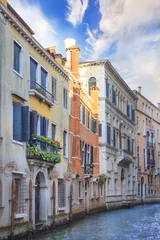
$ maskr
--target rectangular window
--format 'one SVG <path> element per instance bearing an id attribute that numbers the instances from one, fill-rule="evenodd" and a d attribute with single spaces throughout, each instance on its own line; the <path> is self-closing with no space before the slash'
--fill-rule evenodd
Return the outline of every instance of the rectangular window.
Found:
<path id="1" fill-rule="evenodd" d="M 109 84 L 110 83 L 106 82 L 106 97 L 109 98 Z"/>
<path id="2" fill-rule="evenodd" d="M 48 137 L 48 130 L 49 120 L 48 120 L 44 117 L 41 116 L 40 119 L 40 135 L 44 135 L 42 136 Z"/>
<path id="3" fill-rule="evenodd" d="M 110 144 L 110 135 L 111 137 L 110 130 L 110 126 L 107 126 L 107 144 Z"/>
<path id="4" fill-rule="evenodd" d="M 91 146 L 90 149 L 90 163 L 93 163 L 94 161 L 93 146 Z"/>
<path id="5" fill-rule="evenodd" d="M 66 206 L 66 182 L 62 180 L 58 180 L 58 208 L 65 208 Z"/>
<path id="6" fill-rule="evenodd" d="M 82 198 L 82 183 L 83 182 L 79 181 L 79 198 Z"/>
<path id="7" fill-rule="evenodd" d="M 56 125 L 54 124 L 52 124 L 52 132 L 51 130 L 52 134 L 52 139 L 55 140 L 56 132 Z"/>
<path id="8" fill-rule="evenodd" d="M 131 114 L 132 114 L 132 118 L 131 118 L 134 122 L 135 120 L 135 110 L 133 108 Z"/>
<path id="9" fill-rule="evenodd" d="M 116 105 L 116 92 L 112 87 L 112 103 Z"/>
<path id="10" fill-rule="evenodd" d="M 88 129 L 90 129 L 90 112 L 88 110 Z"/>
<path id="11" fill-rule="evenodd" d="M 29 107 L 27 106 L 22 106 L 21 103 L 13 101 L 13 140 L 24 142 L 28 142 L 29 138 Z"/>
<path id="12" fill-rule="evenodd" d="M 130 105 L 127 104 L 127 116 L 130 117 Z"/>
<path id="13" fill-rule="evenodd" d="M 97 120 L 93 118 L 92 119 L 92 132 L 95 133 L 97 132 Z"/>
<path id="14" fill-rule="evenodd" d="M 52 79 L 52 95 L 54 96 L 54 100 L 57 101 L 57 81 L 53 76 Z"/>
<path id="15" fill-rule="evenodd" d="M 41 67 L 41 87 L 45 89 L 46 89 L 47 77 L 47 71 L 45 69 Z"/>
<path id="16" fill-rule="evenodd" d="M 129 153 L 131 149 L 130 148 L 130 138 L 128 136 L 127 143 L 127 149 Z"/>
<path id="17" fill-rule="evenodd" d="M 67 156 L 67 133 L 65 130 L 63 133 L 63 155 L 66 156 Z"/>
<path id="18" fill-rule="evenodd" d="M 114 128 L 113 131 L 113 146 L 116 147 L 116 132 Z"/>
<path id="19" fill-rule="evenodd" d="M 66 110 L 68 109 L 68 92 L 66 88 L 64 88 L 63 91 L 63 105 Z"/>
<path id="20" fill-rule="evenodd" d="M 84 147 L 85 149 L 84 141 L 83 143 L 80 139 L 80 143 L 81 155 L 81 165 L 84 166 L 85 155 L 85 151 Z"/>
<path id="21" fill-rule="evenodd" d="M 85 115 L 86 111 L 85 106 L 82 107 L 83 114 L 81 115 L 83 115 L 82 122 L 85 126 L 86 118 L 86 113 Z"/>
<path id="22" fill-rule="evenodd" d="M 26 178 L 19 176 L 16 175 L 15 178 L 13 175 L 13 177 L 15 181 L 15 213 L 18 214 L 22 213 L 26 213 Z"/>
<path id="23" fill-rule="evenodd" d="M 137 146 L 137 167 L 140 167 L 140 163 L 139 154 L 139 146 Z"/>
<path id="24" fill-rule="evenodd" d="M 22 69 L 23 71 L 22 66 L 23 66 L 22 61 L 22 49 L 20 45 L 15 41 L 13 43 L 13 69 L 18 73 L 22 75 Z"/>
<path id="25" fill-rule="evenodd" d="M 35 89 L 36 87 L 36 83 L 35 83 L 37 80 L 37 68 L 38 64 L 37 63 L 34 59 L 30 57 L 30 87 L 31 89 Z"/>

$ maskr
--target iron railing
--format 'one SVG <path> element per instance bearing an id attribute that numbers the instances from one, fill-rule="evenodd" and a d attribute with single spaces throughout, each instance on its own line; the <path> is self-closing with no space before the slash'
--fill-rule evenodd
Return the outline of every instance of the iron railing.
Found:
<path id="1" fill-rule="evenodd" d="M 30 89 L 34 89 L 35 90 L 42 95 L 52 102 L 54 102 L 54 96 L 44 88 L 35 81 L 30 81 Z"/>
<path id="2" fill-rule="evenodd" d="M 155 160 L 151 159 L 147 159 L 147 165 L 155 166 Z"/>
<path id="3" fill-rule="evenodd" d="M 155 144 L 151 142 L 147 142 L 147 147 L 150 148 L 155 148 Z"/>

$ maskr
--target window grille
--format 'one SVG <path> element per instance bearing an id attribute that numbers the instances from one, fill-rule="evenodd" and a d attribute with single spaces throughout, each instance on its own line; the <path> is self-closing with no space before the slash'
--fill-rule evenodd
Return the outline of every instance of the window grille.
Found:
<path id="1" fill-rule="evenodd" d="M 15 181 L 15 212 L 18 213 L 26 213 L 26 179 L 22 177 L 17 178 L 16 176 Z"/>
<path id="2" fill-rule="evenodd" d="M 66 206 L 66 182 L 62 181 L 64 180 L 59 180 L 58 183 L 58 207 L 61 208 L 65 208 Z"/>

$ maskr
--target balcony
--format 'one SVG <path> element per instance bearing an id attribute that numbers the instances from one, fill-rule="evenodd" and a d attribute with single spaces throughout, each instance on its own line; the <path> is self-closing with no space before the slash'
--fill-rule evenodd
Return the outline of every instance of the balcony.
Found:
<path id="1" fill-rule="evenodd" d="M 85 164 L 84 173 L 86 178 L 87 177 L 92 177 L 93 175 L 93 170 L 94 164 Z"/>
<path id="2" fill-rule="evenodd" d="M 48 105 L 53 106 L 54 104 L 54 96 L 44 88 L 35 81 L 30 81 L 30 84 L 29 95 L 36 95 L 42 102 L 46 102 Z"/>
<path id="3" fill-rule="evenodd" d="M 156 168 L 154 169 L 155 175 L 160 175 L 160 168 Z"/>
<path id="4" fill-rule="evenodd" d="M 155 144 L 151 142 L 147 142 L 147 143 L 146 147 L 149 148 L 155 148 Z"/>
<path id="5" fill-rule="evenodd" d="M 151 159 L 147 159 L 147 165 L 151 165 L 149 166 L 154 167 L 155 165 L 155 160 Z"/>
<path id="6" fill-rule="evenodd" d="M 59 152 L 61 148 L 59 142 L 45 137 L 43 136 L 35 136 L 30 139 L 27 148 L 27 157 L 29 164 L 34 165 L 42 165 L 53 166 L 58 163 L 60 163 L 61 159 Z"/>
<path id="7" fill-rule="evenodd" d="M 119 150 L 117 153 L 117 157 L 118 165 L 121 166 L 128 166 L 133 160 L 133 154 L 129 152 L 126 150 Z"/>

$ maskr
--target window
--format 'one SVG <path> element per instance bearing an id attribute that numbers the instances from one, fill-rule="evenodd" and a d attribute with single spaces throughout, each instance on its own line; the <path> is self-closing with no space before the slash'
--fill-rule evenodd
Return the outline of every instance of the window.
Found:
<path id="1" fill-rule="evenodd" d="M 82 105 L 80 103 L 80 121 L 82 124 L 82 113 L 83 115 L 82 110 Z"/>
<path id="2" fill-rule="evenodd" d="M 90 129 L 90 112 L 88 110 L 88 129 Z"/>
<path id="3" fill-rule="evenodd" d="M 83 115 L 82 122 L 85 126 L 86 118 L 86 114 L 84 113 L 86 113 L 85 109 L 86 111 L 85 106 L 82 107 L 83 114 L 81 115 Z"/>
<path id="4" fill-rule="evenodd" d="M 43 68 L 41 66 L 41 87 L 45 89 L 46 89 L 47 75 L 47 71 Z"/>
<path id="5" fill-rule="evenodd" d="M 0 178 L 0 207 L 2 207 L 2 193 L 3 195 L 2 190 L 2 182 Z"/>
<path id="6" fill-rule="evenodd" d="M 139 159 L 140 161 L 139 156 L 139 145 L 137 148 L 137 167 L 140 167 L 140 162 Z"/>
<path id="7" fill-rule="evenodd" d="M 90 151 L 90 163 L 93 163 L 94 161 L 93 146 L 91 146 Z"/>
<path id="8" fill-rule="evenodd" d="M 65 208 L 66 206 L 66 182 L 62 180 L 58 180 L 58 208 Z"/>
<path id="9" fill-rule="evenodd" d="M 68 108 L 68 92 L 66 88 L 64 88 L 63 91 L 63 104 L 65 109 L 67 110 Z"/>
<path id="10" fill-rule="evenodd" d="M 35 87 L 35 83 L 37 80 L 37 68 L 38 64 L 37 63 L 34 59 L 30 57 L 30 87 L 31 89 L 35 89 L 36 85 Z"/>
<path id="11" fill-rule="evenodd" d="M 29 136 L 29 107 L 27 106 L 22 106 L 21 103 L 17 102 L 13 102 L 13 140 L 24 142 L 28 142 Z"/>
<path id="12" fill-rule="evenodd" d="M 109 84 L 106 80 L 106 97 L 109 98 Z"/>
<path id="13" fill-rule="evenodd" d="M 85 146 L 84 141 L 83 143 L 80 139 L 80 143 L 81 155 L 81 165 L 84 166 L 85 156 Z"/>
<path id="14" fill-rule="evenodd" d="M 113 146 L 116 147 L 116 132 L 114 128 L 113 131 Z"/>
<path id="15" fill-rule="evenodd" d="M 65 130 L 63 133 L 63 155 L 66 156 L 67 156 L 67 133 Z"/>
<path id="16" fill-rule="evenodd" d="M 79 198 L 82 198 L 82 181 L 79 181 Z"/>
<path id="17" fill-rule="evenodd" d="M 114 88 L 112 88 L 112 103 L 116 105 L 116 90 L 115 92 Z"/>
<path id="18" fill-rule="evenodd" d="M 57 81 L 53 76 L 52 79 L 52 95 L 54 96 L 54 100 L 57 101 Z"/>
<path id="19" fill-rule="evenodd" d="M 130 117 L 130 106 L 131 105 L 127 104 L 127 116 Z"/>
<path id="20" fill-rule="evenodd" d="M 56 132 L 56 125 L 54 124 L 52 124 L 52 130 L 51 131 L 52 135 L 52 139 L 55 140 Z"/>
<path id="21" fill-rule="evenodd" d="M 96 119 L 92 118 L 92 132 L 95 133 L 97 132 L 97 123 Z"/>
<path id="22" fill-rule="evenodd" d="M 127 143 L 127 149 L 129 153 L 131 149 L 130 148 L 130 138 L 128 136 Z"/>
<path id="23" fill-rule="evenodd" d="M 90 93 L 90 89 L 92 86 L 96 86 L 96 78 L 95 77 L 91 77 L 89 80 L 89 86 L 88 84 L 89 91 L 89 95 Z"/>
<path id="24" fill-rule="evenodd" d="M 135 120 L 135 111 L 136 110 L 132 109 L 131 114 L 132 115 L 131 118 L 134 122 Z"/>
<path id="25" fill-rule="evenodd" d="M 40 135 L 42 135 L 46 137 L 48 137 L 48 129 L 49 121 L 44 117 L 40 117 Z"/>
<path id="26" fill-rule="evenodd" d="M 110 144 L 110 126 L 107 126 L 107 144 Z"/>
<path id="27" fill-rule="evenodd" d="M 22 66 L 23 66 L 22 61 L 22 48 L 15 40 L 13 43 L 13 69 L 18 73 L 21 75 L 22 75 L 22 69 L 23 71 Z"/>
<path id="28" fill-rule="evenodd" d="M 13 177 L 15 181 L 15 213 L 17 214 L 22 213 L 26 213 L 26 178 L 23 177 L 19 174 L 15 174 L 15 177 L 13 174 Z"/>

